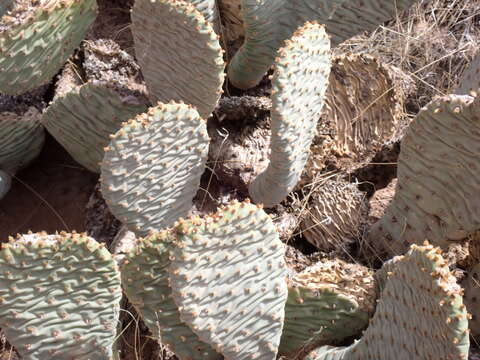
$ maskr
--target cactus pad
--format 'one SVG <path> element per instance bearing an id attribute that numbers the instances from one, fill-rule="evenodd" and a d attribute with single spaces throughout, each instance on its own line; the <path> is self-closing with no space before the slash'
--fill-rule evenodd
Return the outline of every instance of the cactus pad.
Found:
<path id="1" fill-rule="evenodd" d="M 169 347 L 182 360 L 192 359 L 199 360 L 217 360 L 222 357 L 208 345 L 202 343 L 189 327 L 180 320 L 180 315 L 172 296 L 172 291 L 169 285 L 169 275 L 167 269 L 170 263 L 169 256 L 170 243 L 174 237 L 165 231 L 153 234 L 147 238 L 139 240 L 136 247 L 128 253 L 121 268 L 122 282 L 128 298 L 135 307 L 154 336 Z"/>
<path id="2" fill-rule="evenodd" d="M 392 360 L 403 359 L 453 359 L 464 360 L 468 358 L 469 345 L 468 314 L 462 300 L 462 290 L 451 273 L 446 263 L 440 255 L 440 250 L 428 245 L 422 246 L 412 245 L 410 251 L 404 256 L 394 258 L 393 265 L 388 265 L 388 275 L 374 315 L 361 340 L 346 348 L 334 348 L 327 346 L 316 349 L 307 356 L 305 360 L 349 360 L 372 359 Z"/>
<path id="3" fill-rule="evenodd" d="M 325 252 L 334 251 L 338 253 L 348 254 L 350 245 L 355 241 L 362 237 L 362 225 L 366 222 L 368 213 L 368 202 L 365 194 L 358 189 L 357 185 L 343 181 L 339 179 L 327 180 L 324 184 L 318 184 L 310 195 L 310 199 L 309 204 L 306 210 L 306 214 L 301 226 L 302 233 L 306 240 L 320 250 Z"/>
<path id="4" fill-rule="evenodd" d="M 224 78 L 224 64 L 220 44 L 212 26 L 192 4 L 179 0 L 136 0 L 132 14 L 132 28 L 135 44 L 136 57 L 140 65 L 153 102 L 183 101 L 196 107 L 200 115 L 204 118 L 209 117 L 219 99 Z"/>
<path id="5" fill-rule="evenodd" d="M 480 193 L 478 189 L 478 174 L 480 170 L 480 119 L 477 115 L 480 111 L 480 99 L 468 96 L 451 95 L 435 99 L 422 110 L 411 124 L 402 142 L 398 165 L 398 181 L 395 195 L 384 215 L 372 228 L 368 236 L 365 251 L 375 256 L 387 254 L 395 255 L 403 253 L 407 249 L 409 244 L 425 239 L 445 249 L 454 241 L 462 240 L 480 227 Z"/>
<path id="6" fill-rule="evenodd" d="M 192 205 L 192 201 L 198 189 L 207 158 L 209 140 L 205 122 L 191 105 L 169 103 L 171 104 L 160 104 L 126 123 L 113 137 L 105 153 L 105 157 L 101 167 L 101 185 L 102 193 L 113 214 L 136 234 L 144 236 L 151 230 L 155 230 L 170 226 L 181 216 L 186 216 Z"/>
<path id="7" fill-rule="evenodd" d="M 480 308 L 479 304 L 480 298 L 480 264 L 477 264 L 468 270 L 468 276 L 463 280 L 462 285 L 464 289 L 465 295 L 464 299 L 468 311 L 472 314 L 472 318 L 469 323 L 469 327 L 474 338 L 480 336 Z"/>
<path id="8" fill-rule="evenodd" d="M 242 7 L 246 32 L 246 41 L 230 63 L 228 75 L 234 86 L 245 89 L 255 86 L 273 63 L 278 49 L 282 46 L 283 41 L 291 37 L 296 29 L 308 21 L 316 21 L 326 26 L 327 33 L 331 36 L 332 46 L 335 46 L 347 39 L 366 30 L 372 30 L 377 26 L 393 17 L 400 11 L 413 4 L 416 0 L 398 0 L 394 1 L 374 0 L 359 1 L 352 0 L 243 0 Z"/>
<path id="9" fill-rule="evenodd" d="M 40 122 L 40 113 L 36 108 L 32 106 L 22 116 L 11 112 L 6 112 L 0 113 L 0 168 L 8 172 L 13 173 L 25 166 L 38 156 L 43 146 L 45 136 L 43 127 Z"/>
<path id="10" fill-rule="evenodd" d="M 112 345 L 114 341 L 119 312 L 119 305 L 122 294 L 118 269 L 110 253 L 93 239 L 82 235 L 61 233 L 61 235 L 29 234 L 3 245 L 0 255 L 0 324 L 8 339 L 25 360 L 59 359 L 109 360 L 112 355 Z"/>
<path id="11" fill-rule="evenodd" d="M 147 110 L 147 99 L 138 94 L 123 87 L 96 81 L 88 83 L 75 90 L 55 99 L 53 103 L 47 109 L 42 118 L 43 123 L 47 129 L 75 160 L 92 172 L 100 172 L 100 164 L 104 156 L 104 149 L 110 141 L 110 135 L 118 131 L 124 122 Z"/>
<path id="12" fill-rule="evenodd" d="M 340 260 L 324 260 L 310 267 L 295 276 L 289 283 L 289 294 L 285 309 L 285 322 L 279 352 L 291 358 L 295 355 L 307 352 L 317 346 L 340 342 L 346 338 L 356 335 L 363 329 L 367 327 L 369 318 L 375 309 L 376 291 L 372 271 L 360 265 L 346 263 Z"/>
<path id="13" fill-rule="evenodd" d="M 97 5 L 95 0 L 57 0 L 53 1 L 42 1 L 30 8 L 23 0 L 19 2 L 9 18 L 3 17 L 0 26 L 0 93 L 15 95 L 23 93 L 38 87 L 51 80 L 79 44 L 84 37 L 88 29 L 95 19 L 97 12 Z"/>
<path id="14" fill-rule="evenodd" d="M 311 150 L 312 154 L 307 163 L 304 174 L 304 183 L 310 183 L 317 176 L 334 157 L 338 159 L 335 163 L 336 167 L 351 172 L 367 164 L 383 146 L 395 142 L 401 137 L 408 124 L 408 120 L 403 111 L 405 97 L 404 89 L 410 86 L 410 78 L 400 70 L 382 63 L 375 57 L 364 54 L 342 54 L 333 58 L 329 82 L 322 114 L 317 124 L 317 134 L 314 138 Z"/>
<path id="15" fill-rule="evenodd" d="M 288 194 L 295 186 L 301 175 L 309 154 L 309 148 L 315 132 L 315 127 L 323 106 L 323 100 L 327 86 L 330 69 L 330 43 L 323 26 L 313 23 L 307 23 L 302 27 L 298 29 L 279 51 L 272 82 L 272 131 L 270 165 L 251 184 L 249 188 L 250 195 L 255 202 L 262 203 L 266 206 L 273 206 L 285 199 Z"/>
<path id="16" fill-rule="evenodd" d="M 170 268 L 170 277 L 175 301 L 179 308 L 182 320 L 186 322 L 200 338 L 211 345 L 228 359 L 275 359 L 282 330 L 284 317 L 284 305 L 287 297 L 286 268 L 284 257 L 284 246 L 280 241 L 270 217 L 257 207 L 247 202 L 234 202 L 202 220 L 198 217 L 180 221 L 175 228 L 178 239 L 172 252 L 173 259 Z"/>
<path id="17" fill-rule="evenodd" d="M 217 8 L 215 2 L 215 0 L 185 0 L 188 2 L 193 4 L 198 11 L 202 14 L 206 21 L 207 21 L 212 24 L 216 21 L 217 13 Z"/>

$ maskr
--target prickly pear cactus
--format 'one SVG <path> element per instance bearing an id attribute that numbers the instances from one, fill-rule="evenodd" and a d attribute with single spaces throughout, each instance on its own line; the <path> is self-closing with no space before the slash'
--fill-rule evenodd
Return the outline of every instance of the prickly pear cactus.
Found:
<path id="1" fill-rule="evenodd" d="M 183 101 L 196 107 L 200 115 L 204 118 L 208 118 L 215 107 L 220 97 L 224 76 L 224 64 L 219 40 L 212 26 L 192 4 L 179 0 L 137 0 L 132 11 L 132 28 L 135 45 L 135 52 L 143 74 L 153 102 Z"/>
<path id="2" fill-rule="evenodd" d="M 372 359 L 392 360 L 403 359 L 467 359 L 469 348 L 468 314 L 462 300 L 462 290 L 451 273 L 446 263 L 440 255 L 441 250 L 428 245 L 422 246 L 412 245 L 407 254 L 393 259 L 394 265 L 389 265 L 387 277 L 375 314 L 361 340 L 346 348 L 335 348 L 330 346 L 320 347 L 309 354 L 305 360 L 349 360 Z"/>
<path id="3" fill-rule="evenodd" d="M 368 202 L 364 193 L 358 189 L 356 184 L 349 183 L 343 180 L 334 178 L 326 181 L 324 184 L 319 183 L 309 196 L 309 203 L 306 207 L 305 212 L 304 219 L 301 225 L 301 229 L 305 239 L 317 248 L 322 251 L 328 252 L 333 251 L 343 254 L 348 254 L 350 249 L 350 245 L 362 237 L 362 225 L 366 224 L 368 213 Z"/>
<path id="4" fill-rule="evenodd" d="M 8 17 L 2 17 L 0 24 L 0 93 L 15 95 L 23 93 L 38 87 L 50 81 L 78 46 L 96 17 L 97 11 L 96 0 L 49 0 L 45 1 L 16 1 Z"/>
<path id="5" fill-rule="evenodd" d="M 375 310 L 376 290 L 372 271 L 365 267 L 355 264 L 349 264 L 340 260 L 324 260 L 304 270 L 289 281 L 289 294 L 285 309 L 285 319 L 283 332 L 280 345 L 279 353 L 291 359 L 316 347 L 322 345 L 337 343 L 349 337 L 359 334 L 368 324 L 368 320 Z"/>
<path id="6" fill-rule="evenodd" d="M 147 110 L 149 101 L 141 94 L 114 83 L 107 83 L 95 81 L 81 86 L 81 87 L 55 99 L 53 103 L 49 106 L 43 115 L 42 122 L 47 129 L 75 160 L 92 172 L 100 173 L 100 164 L 104 156 L 104 149 L 110 141 L 110 135 L 118 131 L 124 122 Z"/>
<path id="7" fill-rule="evenodd" d="M 108 250 L 91 238 L 77 234 L 48 235 L 41 233 L 22 236 L 3 245 L 0 254 L 0 325 L 9 341 L 26 360 L 63 359 L 110 360 L 112 356 L 112 345 L 115 339 L 121 296 L 120 276 L 116 264 Z"/>
<path id="8" fill-rule="evenodd" d="M 8 172 L 12 174 L 23 167 L 27 165 L 38 156 L 43 146 L 45 136 L 43 127 L 40 122 L 41 113 L 36 108 L 32 106 L 25 113 L 21 115 L 11 112 L 6 112 L 0 113 L 0 169 Z"/>
<path id="9" fill-rule="evenodd" d="M 253 200 L 266 206 L 273 206 L 285 199 L 288 194 L 295 186 L 301 175 L 309 154 L 309 148 L 315 132 L 315 127 L 323 106 L 323 99 L 327 87 L 330 68 L 329 40 L 323 27 L 315 23 L 307 23 L 302 27 L 298 29 L 279 51 L 272 82 L 272 100 L 271 123 L 272 133 L 270 163 L 266 170 L 259 175 L 250 185 L 249 192 Z"/>
<path id="10" fill-rule="evenodd" d="M 222 357 L 208 345 L 200 341 L 188 326 L 180 320 L 180 315 L 177 307 L 173 300 L 172 293 L 169 283 L 169 274 L 167 270 L 170 263 L 170 253 L 171 243 L 174 238 L 173 234 L 163 231 L 152 235 L 144 239 L 139 240 L 136 245 L 126 256 L 121 269 L 123 285 L 128 298 L 140 314 L 153 335 L 163 343 L 169 346 L 179 359 L 208 360 L 218 360 Z"/>
<path id="11" fill-rule="evenodd" d="M 411 124 L 402 142 L 398 165 L 398 181 L 395 195 L 384 215 L 372 228 L 366 240 L 364 251 L 372 257 L 401 254 L 408 248 L 409 244 L 425 239 L 445 249 L 454 241 L 464 239 L 480 227 L 480 193 L 478 189 L 478 173 L 480 169 L 479 143 L 480 139 L 480 98 L 467 96 L 452 95 L 436 98 L 422 110 Z"/>
<path id="12" fill-rule="evenodd" d="M 371 0 L 362 1 L 352 0 L 275 0 L 243 0 L 242 5 L 246 34 L 246 40 L 229 65 L 228 76 L 234 86 L 245 89 L 255 86 L 262 78 L 274 61 L 277 51 L 286 39 L 290 38 L 296 29 L 308 21 L 315 21 L 326 26 L 327 33 L 331 36 L 332 46 L 335 46 L 347 39 L 366 30 L 372 30 L 415 2 L 415 0 L 399 0 L 395 1 Z"/>
<path id="13" fill-rule="evenodd" d="M 461 95 L 470 95 L 472 92 L 478 94 L 480 87 L 480 52 L 479 52 L 465 70 L 459 82 L 458 88 L 456 89 L 455 93 Z"/>
<path id="14" fill-rule="evenodd" d="M 411 78 L 400 70 L 381 62 L 375 57 L 364 54 L 352 54 L 348 53 L 333 57 L 331 71 L 322 114 L 317 124 L 317 133 L 312 142 L 311 153 L 302 178 L 303 183 L 310 183 L 325 169 L 326 165 L 333 158 L 337 159 L 335 166 L 348 172 L 352 172 L 370 162 L 377 152 L 381 150 L 384 145 L 388 145 L 400 139 L 408 125 L 408 117 L 404 114 L 405 89 L 413 88 Z"/>
<path id="15" fill-rule="evenodd" d="M 144 236 L 150 231 L 170 226 L 181 216 L 186 216 L 192 205 L 192 201 L 199 187 L 201 175 L 204 173 L 209 141 L 205 122 L 191 105 L 173 103 L 159 104 L 126 123 L 112 138 L 110 145 L 106 148 L 104 160 L 101 167 L 101 187 L 102 193 L 113 214 L 137 235 Z"/>
<path id="16" fill-rule="evenodd" d="M 180 311 L 181 317 L 203 341 L 209 343 L 227 359 L 243 360 L 252 358 L 273 360 L 276 356 L 284 320 L 284 305 L 287 297 L 286 268 L 284 257 L 284 246 L 280 241 L 270 217 L 257 207 L 247 202 L 233 202 L 216 213 L 203 219 L 197 217 L 179 221 L 175 228 L 178 239 L 174 244 L 170 269 L 170 277 L 174 298 Z"/>
<path id="17" fill-rule="evenodd" d="M 198 11 L 202 14 L 206 21 L 210 22 L 212 24 L 216 21 L 217 13 L 217 8 L 215 2 L 215 0 L 187 0 L 187 2 L 192 3 Z"/>

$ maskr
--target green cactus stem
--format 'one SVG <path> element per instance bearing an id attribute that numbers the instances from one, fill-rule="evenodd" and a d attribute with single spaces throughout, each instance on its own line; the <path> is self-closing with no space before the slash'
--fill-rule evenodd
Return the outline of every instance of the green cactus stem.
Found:
<path id="1" fill-rule="evenodd" d="M 179 309 L 182 318 L 202 340 L 210 344 L 228 359 L 244 360 L 252 358 L 266 360 L 272 360 L 276 357 L 284 320 L 284 308 L 287 295 L 286 277 L 287 273 L 284 257 L 285 249 L 279 238 L 272 220 L 264 211 L 248 202 L 232 202 L 214 214 L 203 219 L 194 216 L 188 220 L 180 220 L 174 228 L 178 240 L 173 243 L 172 258 L 169 270 L 174 299 Z"/>
<path id="2" fill-rule="evenodd" d="M 207 158 L 209 140 L 205 122 L 191 105 L 173 103 L 159 104 L 133 119 L 123 124 L 122 128 L 113 135 L 110 144 L 106 149 L 101 169 L 101 187 L 102 193 L 113 214 L 137 235 L 144 236 L 150 232 L 170 226 L 180 217 L 187 215 L 192 206 L 192 201 L 200 185 L 200 178 L 204 171 Z"/>
<path id="3" fill-rule="evenodd" d="M 367 30 L 372 30 L 377 26 L 395 16 L 416 1 L 414 0 L 398 0 L 394 1 L 374 0 L 367 0 L 361 1 L 351 0 L 242 0 L 242 12 L 246 31 L 245 42 L 230 63 L 228 70 L 228 76 L 234 86 L 243 89 L 248 89 L 259 83 L 263 76 L 274 62 L 277 51 L 286 39 L 290 38 L 297 28 L 309 21 L 315 21 L 326 26 L 326 30 L 331 38 L 332 46 L 336 46 L 348 38 Z"/>
<path id="4" fill-rule="evenodd" d="M 35 6 L 28 1 L 15 1 L 14 6 L 9 13 L 1 18 L 0 25 L 0 93 L 15 95 L 23 93 L 36 88 L 50 81 L 78 46 L 96 17 L 97 11 L 97 5 L 95 0 L 55 0 L 51 1 L 37 1 Z"/>
<path id="5" fill-rule="evenodd" d="M 266 170 L 261 173 L 249 186 L 249 192 L 252 199 L 257 203 L 262 203 L 268 207 L 275 205 L 285 199 L 288 194 L 297 184 L 309 155 L 309 149 L 322 108 L 330 71 L 330 43 L 323 26 L 315 23 L 307 23 L 302 27 L 298 29 L 279 51 L 275 66 L 275 72 L 272 79 L 272 100 L 271 123 L 272 133 L 270 162 Z"/>
<path id="6" fill-rule="evenodd" d="M 221 94 L 224 77 L 224 64 L 219 39 L 212 26 L 192 4 L 181 0 L 137 0 L 132 10 L 132 30 L 134 38 L 136 56 L 141 68 L 153 102 L 182 101 L 195 107 L 203 118 L 208 118 L 215 107 Z"/>
<path id="7" fill-rule="evenodd" d="M 375 310 L 376 289 L 372 271 L 367 268 L 357 264 L 349 264 L 341 260 L 324 260 L 304 270 L 289 281 L 289 294 L 285 309 L 285 321 L 280 346 L 279 353 L 290 358 L 300 358 L 315 347 L 339 342 L 349 337 L 357 335 L 368 326 L 368 320 Z"/>
<path id="8" fill-rule="evenodd" d="M 48 235 L 44 233 L 24 235 L 3 245 L 0 254 L 0 324 L 8 340 L 25 360 L 43 360 L 47 359 L 64 360 L 75 358 L 81 360 L 110 360 L 113 355 L 112 348 L 115 337 L 122 293 L 120 283 L 120 275 L 116 264 L 108 250 L 91 238 L 76 233 L 70 234 Z"/>
<path id="9" fill-rule="evenodd" d="M 329 346 L 320 347 L 309 354 L 305 360 L 349 360 L 372 359 L 392 360 L 405 359 L 450 359 L 467 360 L 469 348 L 468 314 L 462 299 L 462 290 L 451 273 L 444 259 L 439 255 L 441 250 L 430 245 L 418 246 L 414 244 L 406 255 L 394 258 L 392 264 L 387 262 L 385 280 L 381 295 L 376 308 L 376 312 L 362 338 L 349 347 L 343 348 L 336 348 Z"/>
<path id="10" fill-rule="evenodd" d="M 180 314 L 174 301 L 169 283 L 169 274 L 167 270 L 170 264 L 170 250 L 174 235 L 165 230 L 151 235 L 144 239 L 140 239 L 137 243 L 126 255 L 121 268 L 122 282 L 128 298 L 141 315 L 145 323 L 155 337 L 168 346 L 180 360 L 218 360 L 222 357 L 208 345 L 200 341 L 198 337 L 180 318 Z"/>
<path id="11" fill-rule="evenodd" d="M 371 229 L 364 245 L 364 251 L 367 256 L 374 258 L 402 254 L 410 244 L 426 239 L 432 243 L 445 249 L 455 241 L 463 240 L 480 228 L 480 194 L 478 180 L 478 174 L 480 170 L 480 119 L 477 115 L 480 111 L 480 97 L 450 95 L 436 98 L 420 111 L 415 120 L 411 123 L 401 144 L 401 151 L 398 161 L 398 179 L 395 195 L 384 215 Z"/>

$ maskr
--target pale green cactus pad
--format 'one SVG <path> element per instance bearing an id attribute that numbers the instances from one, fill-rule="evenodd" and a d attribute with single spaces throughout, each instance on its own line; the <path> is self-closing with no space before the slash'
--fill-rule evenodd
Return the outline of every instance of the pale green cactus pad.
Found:
<path id="1" fill-rule="evenodd" d="M 95 19 L 97 12 L 96 0 L 52 0 L 39 2 L 31 11 L 27 3 L 24 9 L 22 4 L 18 5 L 8 21 L 3 17 L 0 26 L 0 93 L 15 95 L 23 93 L 38 87 L 51 80 L 82 40 L 91 24 Z"/>
<path id="2" fill-rule="evenodd" d="M 467 96 L 451 95 L 435 99 L 422 110 L 411 124 L 402 142 L 398 165 L 398 181 L 395 195 L 384 215 L 372 228 L 366 240 L 364 250 L 370 257 L 403 254 L 411 243 L 417 243 L 425 239 L 436 245 L 446 249 L 453 241 L 462 240 L 480 227 L 480 193 L 478 189 L 478 174 L 480 170 L 480 120 L 480 98 Z"/>
<path id="3" fill-rule="evenodd" d="M 43 360 L 47 359 L 64 360 L 76 359 L 91 360 L 110 360 L 112 356 L 112 347 L 115 337 L 122 293 L 120 282 L 120 274 L 110 253 L 93 239 L 77 234 L 48 235 L 40 233 L 22 236 L 3 245 L 0 254 L 0 325 L 9 341 L 26 360 Z"/>
<path id="4" fill-rule="evenodd" d="M 175 229 L 178 239 L 174 244 L 170 269 L 170 278 L 175 302 L 178 306 L 182 320 L 190 326 L 200 339 L 210 344 L 227 359 L 243 360 L 249 359 L 272 360 L 276 357 L 284 320 L 284 308 L 287 295 L 286 277 L 287 273 L 284 257 L 285 247 L 280 241 L 274 225 L 269 216 L 262 210 L 248 202 L 233 202 L 216 213 L 203 219 L 197 217 L 179 221 Z"/>
<path id="5" fill-rule="evenodd" d="M 0 200 L 7 194 L 11 187 L 12 178 L 10 174 L 2 170 L 0 170 Z"/>
<path id="6" fill-rule="evenodd" d="M 404 256 L 394 258 L 394 266 L 389 268 L 388 276 L 375 312 L 368 328 L 361 339 L 347 348 L 335 348 L 330 346 L 320 347 L 309 354 L 305 360 L 350 360 L 373 359 L 389 360 L 426 359 L 453 359 L 464 360 L 468 359 L 469 343 L 468 314 L 462 299 L 462 290 L 451 273 L 446 263 L 440 255 L 440 250 L 428 245 L 422 246 L 412 245 L 408 253 Z"/>
<path id="7" fill-rule="evenodd" d="M 209 140 L 205 122 L 191 105 L 171 103 L 167 104 L 160 104 L 126 123 L 113 137 L 105 153 L 105 157 L 101 167 L 101 187 L 102 193 L 113 214 L 137 235 L 144 236 L 152 231 L 170 226 L 180 217 L 187 215 L 192 206 L 192 201 L 200 185 L 200 179 L 205 169 Z"/>
<path id="8" fill-rule="evenodd" d="M 35 107 L 30 107 L 23 115 L 19 115 L 9 112 L 0 113 L 0 169 L 13 173 L 27 165 L 38 156 L 43 146 L 45 136 L 43 127 L 40 122 L 41 114 Z"/>
<path id="9" fill-rule="evenodd" d="M 192 4 L 179 0 L 137 0 L 132 11 L 132 30 L 134 38 L 136 57 L 140 65 L 153 102 L 183 101 L 196 107 L 200 115 L 204 118 L 208 118 L 219 100 L 224 77 L 224 64 L 219 39 L 212 26 Z"/>
<path id="10" fill-rule="evenodd" d="M 376 289 L 372 271 L 367 268 L 357 264 L 350 264 L 340 260 L 323 260 L 318 263 L 304 270 L 289 281 L 289 294 L 285 309 L 285 322 L 279 352 L 290 359 L 307 352 L 318 346 L 337 343 L 349 337 L 357 335 L 368 326 L 369 317 L 374 313 L 376 301 Z"/>
<path id="11" fill-rule="evenodd" d="M 126 257 L 121 269 L 122 281 L 125 291 L 130 301 L 141 315 L 144 321 L 154 336 L 171 349 L 179 359 L 184 360 L 192 359 L 197 360 L 218 360 L 222 357 L 208 345 L 200 341 L 190 328 L 180 320 L 180 315 L 172 296 L 172 291 L 169 285 L 169 275 L 167 270 L 170 263 L 169 256 L 170 243 L 175 236 L 165 231 L 150 235 L 147 239 L 138 240 L 136 247 Z"/>
<path id="12" fill-rule="evenodd" d="M 309 155 L 309 150 L 322 109 L 330 71 L 330 43 L 323 26 L 313 23 L 306 23 L 302 28 L 298 29 L 279 51 L 272 82 L 272 100 L 271 123 L 272 133 L 270 163 L 266 170 L 259 175 L 250 185 L 249 189 L 250 195 L 255 202 L 262 203 L 266 206 L 273 206 L 285 199 L 288 194 L 296 186 Z"/>
<path id="13" fill-rule="evenodd" d="M 60 97 L 56 98 L 43 114 L 42 122 L 47 129 L 75 160 L 92 172 L 100 173 L 100 164 L 104 156 L 104 148 L 110 143 L 110 135 L 118 131 L 123 123 L 148 109 L 148 100 L 141 95 L 113 83 L 109 84 L 102 82 L 90 82 Z"/>
<path id="14" fill-rule="evenodd" d="M 472 93 L 477 95 L 480 90 L 480 51 L 467 67 L 464 71 L 461 78 L 459 82 L 458 88 L 456 89 L 455 93 L 461 95 L 469 95 Z"/>
<path id="15" fill-rule="evenodd" d="M 372 30 L 382 23 L 396 16 L 398 12 L 403 10 L 415 2 L 415 0 L 398 0 L 394 1 L 374 0 L 367 0 L 363 1 L 351 0 L 243 0 L 242 5 L 246 34 L 244 44 L 229 64 L 228 76 L 234 86 L 245 89 L 255 86 L 262 78 L 274 61 L 277 51 L 286 39 L 290 38 L 296 29 L 308 21 L 315 21 L 325 25 L 333 46 L 337 45 L 347 39 L 366 30 Z"/>
<path id="16" fill-rule="evenodd" d="M 207 21 L 213 25 L 216 20 L 217 16 L 217 8 L 215 2 L 215 0 L 185 0 L 188 2 L 193 4 L 198 11 L 202 14 L 206 21 Z"/>

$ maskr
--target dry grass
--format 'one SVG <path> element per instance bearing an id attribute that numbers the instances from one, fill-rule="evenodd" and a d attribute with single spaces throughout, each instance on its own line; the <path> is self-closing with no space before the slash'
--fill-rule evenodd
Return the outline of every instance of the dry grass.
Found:
<path id="1" fill-rule="evenodd" d="M 368 36 L 362 35 L 351 39 L 340 45 L 336 52 L 343 52 L 368 53 L 377 56 L 387 63 L 396 66 L 414 78 L 418 90 L 408 99 L 407 110 L 414 115 L 435 96 L 448 94 L 454 89 L 463 70 L 472 58 L 480 43 L 480 0 L 422 0 L 386 26 L 382 26 Z"/>

